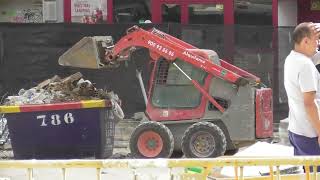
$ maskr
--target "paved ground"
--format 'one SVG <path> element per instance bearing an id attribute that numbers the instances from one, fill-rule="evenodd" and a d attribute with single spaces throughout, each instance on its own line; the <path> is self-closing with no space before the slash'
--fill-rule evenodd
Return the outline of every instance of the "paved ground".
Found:
<path id="1" fill-rule="evenodd" d="M 128 145 L 127 141 L 132 131 L 137 124 L 138 123 L 132 121 L 130 125 L 126 124 L 125 125 L 120 123 L 116 131 L 115 140 L 114 158 L 125 158 L 126 154 L 129 153 Z M 137 179 L 151 179 L 150 177 L 154 177 L 153 179 L 170 179 L 169 173 L 169 169 L 153 169 L 147 168 L 149 169 L 141 169 L 136 172 L 140 175 Z M 123 170 L 115 169 L 111 170 L 102 170 L 102 179 L 110 179 L 121 178 L 121 180 L 129 180 L 134 179 L 134 172 L 129 169 Z M 73 179 L 82 180 L 95 179 L 96 175 L 96 169 L 68 169 L 67 179 Z M 44 180 L 55 180 L 62 179 L 62 174 L 61 170 L 57 169 L 42 169 L 40 170 L 35 170 L 34 173 L 35 180 L 39 179 Z M 8 176 L 11 180 L 22 180 L 27 179 L 27 171 L 22 169 L 0 169 L 0 179 Z M 278 130 L 279 125 L 275 125 L 275 129 L 274 136 L 275 141 L 284 144 L 288 144 L 286 131 L 286 124 L 280 124 L 280 130 Z M 6 144 L 1 151 L 0 149 L 0 159 L 12 159 L 13 154 L 10 148 L 10 144 Z M 178 154 L 176 157 L 182 156 Z M 140 174 L 143 172 L 144 176 Z M 245 149 L 245 148 L 245 147 L 239 150 Z M 155 178 L 156 174 L 158 178 Z"/>

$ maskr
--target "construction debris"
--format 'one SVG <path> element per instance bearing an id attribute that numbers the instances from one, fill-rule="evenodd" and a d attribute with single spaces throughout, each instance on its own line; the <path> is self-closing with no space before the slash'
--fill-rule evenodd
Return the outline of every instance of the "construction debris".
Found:
<path id="1" fill-rule="evenodd" d="M 7 142 L 9 138 L 8 139 L 9 134 L 7 122 L 7 120 L 4 116 L 3 114 L 1 115 L 0 116 L 0 150 L 2 146 L 3 145 Z"/>
<path id="2" fill-rule="evenodd" d="M 61 81 L 61 78 L 58 76 L 56 75 L 50 79 L 48 79 L 38 84 L 37 88 L 40 89 L 42 89 L 49 85 L 50 83 L 57 82 Z"/>
<path id="3" fill-rule="evenodd" d="M 83 75 L 79 72 L 78 72 L 65 78 L 61 78 L 56 75 L 51 78 L 44 81 L 38 84 L 37 86 L 27 90 L 23 89 L 20 90 L 17 96 L 8 96 L 5 100 L 3 104 L 6 105 L 15 105 L 38 104 L 46 104 L 66 102 L 85 100 L 111 99 L 119 103 L 120 101 L 117 95 L 111 91 L 110 93 L 105 90 L 95 88 L 93 84 L 88 80 L 83 79 Z"/>

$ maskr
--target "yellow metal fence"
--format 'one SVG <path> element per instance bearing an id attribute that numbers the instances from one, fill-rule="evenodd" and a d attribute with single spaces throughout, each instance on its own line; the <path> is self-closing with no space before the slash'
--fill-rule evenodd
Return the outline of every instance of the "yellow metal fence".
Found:
<path id="1" fill-rule="evenodd" d="M 169 179 L 212 179 L 212 170 L 221 167 L 232 166 L 234 177 L 216 177 L 215 179 L 223 180 L 230 179 L 241 180 L 248 179 L 267 179 L 271 180 L 275 179 L 279 180 L 294 179 L 300 179 L 313 180 L 320 179 L 318 173 L 310 171 L 310 167 L 317 169 L 316 167 L 320 165 L 320 156 L 303 156 L 299 157 L 223 157 L 212 159 L 118 159 L 96 160 L 6 160 L 0 161 L 0 170 L 9 168 L 20 169 L 27 169 L 28 175 L 27 174 L 29 180 L 34 180 L 33 169 L 50 168 L 54 168 L 61 169 L 62 177 L 63 180 L 67 180 L 67 173 L 69 168 L 92 168 L 96 169 L 96 176 L 91 179 L 102 180 L 101 175 L 102 169 L 115 168 L 121 169 L 124 168 L 134 170 L 141 168 L 166 168 L 171 169 L 180 167 L 181 168 L 192 170 L 192 167 L 198 167 L 202 169 L 201 171 L 190 172 L 186 171 L 179 175 L 179 178 L 173 176 Z M 244 175 L 244 168 L 254 166 L 268 166 L 270 171 L 267 176 L 249 177 Z M 304 166 L 306 173 L 294 174 L 289 175 L 287 174 L 280 174 L 280 167 L 285 165 Z"/>

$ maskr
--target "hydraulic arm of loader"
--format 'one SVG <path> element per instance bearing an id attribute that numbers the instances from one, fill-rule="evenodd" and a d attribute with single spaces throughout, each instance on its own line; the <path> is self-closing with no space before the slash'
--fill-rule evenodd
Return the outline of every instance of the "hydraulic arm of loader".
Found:
<path id="1" fill-rule="evenodd" d="M 108 36 L 96 36 L 93 38 L 89 38 L 85 37 L 63 55 L 59 58 L 59 64 L 65 66 L 69 66 L 87 68 L 94 68 L 117 67 L 121 61 L 127 60 L 131 51 L 134 51 L 138 47 L 144 47 L 149 49 L 150 55 L 153 61 L 157 61 L 162 57 L 171 62 L 185 75 L 202 94 L 222 112 L 224 112 L 224 108 L 200 86 L 198 82 L 192 79 L 180 68 L 177 65 L 174 61 L 178 59 L 185 61 L 196 67 L 201 69 L 214 76 L 219 77 L 234 84 L 241 85 L 246 85 L 250 81 L 254 80 L 255 83 L 260 83 L 260 79 L 253 75 L 222 60 L 220 60 L 221 67 L 208 59 L 208 55 L 204 54 L 197 48 L 172 36 L 169 35 L 154 28 L 149 31 L 144 30 L 136 26 L 134 26 L 127 30 L 127 35 L 122 38 L 113 46 L 112 38 Z M 86 44 L 91 44 L 90 48 L 86 48 Z M 103 51 L 103 56 L 101 59 L 101 52 Z M 74 53 L 75 49 L 79 53 Z"/>
<path id="2" fill-rule="evenodd" d="M 224 61 L 221 61 L 221 66 L 215 64 L 211 61 L 205 57 L 199 55 L 193 52 L 192 49 L 197 49 L 189 44 L 171 36 L 154 28 L 149 31 L 144 30 L 136 26 L 131 27 L 133 28 L 128 29 L 127 35 L 120 39 L 114 46 L 112 50 L 107 51 L 105 59 L 104 64 L 114 63 L 123 57 L 128 56 L 129 51 L 133 48 L 139 46 L 149 49 L 151 56 L 153 60 L 157 60 L 161 57 L 163 57 L 169 61 L 173 61 L 178 58 L 191 64 L 207 72 L 208 73 L 221 78 L 232 83 L 239 85 L 246 85 L 249 81 L 245 77 L 252 79 L 254 79 L 257 83 L 261 82 L 259 78 L 228 63 Z"/>

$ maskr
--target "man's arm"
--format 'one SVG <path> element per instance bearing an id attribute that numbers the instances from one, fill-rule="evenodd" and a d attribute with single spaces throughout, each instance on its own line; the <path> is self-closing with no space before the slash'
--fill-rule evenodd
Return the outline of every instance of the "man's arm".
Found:
<path id="1" fill-rule="evenodd" d="M 314 91 L 310 91 L 312 92 L 305 92 L 303 93 L 304 99 L 304 105 L 310 122 L 315 129 L 318 135 L 319 138 L 320 136 L 320 123 L 318 111 L 317 107 L 315 103 L 316 96 L 316 92 Z"/>

